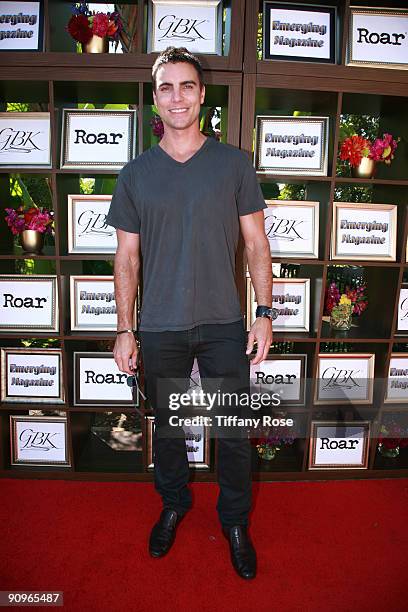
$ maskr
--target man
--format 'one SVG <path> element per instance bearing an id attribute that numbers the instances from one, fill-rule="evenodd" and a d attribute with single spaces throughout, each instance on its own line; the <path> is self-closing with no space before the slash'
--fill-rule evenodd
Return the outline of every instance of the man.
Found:
<path id="1" fill-rule="evenodd" d="M 153 438 L 155 487 L 162 497 L 163 510 L 151 533 L 149 547 L 151 556 L 160 557 L 167 553 L 174 541 L 177 525 L 191 506 L 191 494 L 188 488 L 189 472 L 184 433 L 180 435 L 182 428 L 169 426 L 169 400 L 170 378 L 188 382 L 194 358 L 197 358 L 203 384 L 221 380 L 224 388 L 247 387 L 249 383 L 249 355 L 257 342 L 257 351 L 252 363 L 256 364 L 266 358 L 272 339 L 271 315 L 272 277 L 269 243 L 265 235 L 263 210 L 266 206 L 254 170 L 246 154 L 238 149 L 204 136 L 199 130 L 199 113 L 205 97 L 202 68 L 198 59 L 183 48 L 169 47 L 159 55 L 152 69 L 153 98 L 165 128 L 161 142 L 127 164 L 119 175 L 107 222 L 117 229 L 118 247 L 115 259 L 115 294 L 118 317 L 118 334 L 114 350 L 115 360 L 120 370 L 131 374 L 136 367 L 137 347 L 132 330 L 132 318 L 142 259 L 143 263 L 143 294 L 140 328 L 140 337 L 145 376 L 145 392 L 155 412 L 155 429 Z M 251 499 L 251 456 L 248 435 L 229 433 L 218 437 L 218 480 L 220 487 L 217 509 L 224 534 L 228 539 L 233 566 L 242 578 L 253 578 L 256 574 L 256 554 L 247 530 Z M 251 328 L 247 342 L 234 276 L 235 258 L 240 228 L 243 236 L 249 268 L 258 303 L 257 317 Z"/>

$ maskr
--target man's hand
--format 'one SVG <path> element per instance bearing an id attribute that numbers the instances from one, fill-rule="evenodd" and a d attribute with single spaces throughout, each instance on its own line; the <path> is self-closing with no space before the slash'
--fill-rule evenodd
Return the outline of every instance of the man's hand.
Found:
<path id="1" fill-rule="evenodd" d="M 272 342 L 272 321 L 267 317 L 257 317 L 255 320 L 249 332 L 246 354 L 248 355 L 252 352 L 255 341 L 257 344 L 257 353 L 250 363 L 251 365 L 255 365 L 264 360 L 265 360 L 268 354 L 270 346 Z"/>
<path id="2" fill-rule="evenodd" d="M 120 371 L 132 375 L 134 374 L 134 370 L 136 370 L 138 350 L 136 341 L 132 333 L 125 333 L 117 336 L 113 352 L 115 361 Z"/>

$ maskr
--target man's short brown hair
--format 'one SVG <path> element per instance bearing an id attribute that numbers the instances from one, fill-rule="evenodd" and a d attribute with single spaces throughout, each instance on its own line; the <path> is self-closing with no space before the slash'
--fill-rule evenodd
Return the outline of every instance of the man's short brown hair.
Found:
<path id="1" fill-rule="evenodd" d="M 204 75 L 202 66 L 198 58 L 190 52 L 184 47 L 178 47 L 170 46 L 160 53 L 155 62 L 152 68 L 152 79 L 153 91 L 156 91 L 156 74 L 159 67 L 170 62 L 173 63 L 183 62 L 191 64 L 196 69 L 198 76 L 201 90 L 204 85 Z"/>

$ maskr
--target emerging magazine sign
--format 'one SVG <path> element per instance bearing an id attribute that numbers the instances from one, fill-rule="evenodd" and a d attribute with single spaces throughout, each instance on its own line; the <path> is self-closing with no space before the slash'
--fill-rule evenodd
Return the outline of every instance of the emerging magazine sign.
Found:
<path id="1" fill-rule="evenodd" d="M 329 63 L 335 63 L 336 37 L 336 7 L 303 6 L 294 4 L 283 4 L 279 2 L 264 2 L 263 17 L 263 59 L 311 61 Z"/>
<path id="2" fill-rule="evenodd" d="M 30 1 L 20 0 L 15 2 L 2 1 L 0 4 L 0 51 L 41 51 L 43 48 L 43 24 L 42 1 Z"/>
<path id="3" fill-rule="evenodd" d="M 319 176 L 327 176 L 327 168 L 328 129 L 329 117 L 306 117 L 278 116 L 257 116 L 256 123 L 255 167 L 258 173 L 281 175 L 300 175 L 307 174 Z"/>

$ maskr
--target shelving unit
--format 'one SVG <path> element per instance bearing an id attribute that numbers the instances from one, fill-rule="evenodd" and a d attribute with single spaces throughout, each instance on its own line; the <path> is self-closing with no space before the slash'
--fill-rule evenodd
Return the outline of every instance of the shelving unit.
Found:
<path id="1" fill-rule="evenodd" d="M 274 263 L 300 264 L 299 277 L 314 277 L 321 283 L 314 287 L 311 330 L 309 334 L 275 333 L 274 342 L 291 342 L 291 352 L 307 354 L 307 375 L 312 381 L 311 396 L 304 407 L 288 408 L 286 414 L 295 416 L 302 431 L 309 431 L 311 419 L 370 420 L 375 432 L 380 426 L 384 415 L 405 411 L 382 402 L 391 353 L 399 346 L 408 346 L 408 339 L 396 335 L 397 297 L 404 275 L 408 278 L 405 250 L 408 236 L 408 71 L 345 66 L 349 0 L 315 0 L 314 4 L 337 6 L 340 36 L 337 65 L 302 62 L 266 61 L 257 58 L 257 35 L 262 3 L 257 0 L 233 0 L 224 3 L 227 9 L 225 56 L 200 56 L 205 70 L 206 106 L 221 107 L 224 140 L 247 151 L 252 158 L 256 114 L 291 114 L 297 110 L 330 117 L 328 177 L 259 175 L 265 198 L 272 198 L 271 191 L 277 183 L 304 186 L 305 199 L 320 201 L 319 260 L 274 259 Z M 111 268 L 113 255 L 69 255 L 67 249 L 67 194 L 79 192 L 79 177 L 115 179 L 114 173 L 60 169 L 59 160 L 62 108 L 86 102 L 98 104 L 115 103 L 127 104 L 137 109 L 137 153 L 142 153 L 152 142 L 148 121 L 149 108 L 152 103 L 151 68 L 156 54 L 146 54 L 146 1 L 124 3 L 137 5 L 137 25 L 134 52 L 123 54 L 83 55 L 75 52 L 75 45 L 64 29 L 70 14 L 70 1 L 45 0 L 45 53 L 1 53 L 0 58 L 0 103 L 13 102 L 28 103 L 51 113 L 53 167 L 49 169 L 0 169 L 0 201 L 6 206 L 9 201 L 9 176 L 13 174 L 46 178 L 50 188 L 56 228 L 54 244 L 47 244 L 43 255 L 28 257 L 15 248 L 2 214 L 0 218 L 0 273 L 16 273 L 30 260 L 31 272 L 43 273 L 46 268 L 57 275 L 60 294 L 60 331 L 57 335 L 27 333 L 26 338 L 53 339 L 62 350 L 67 404 L 54 408 L 66 412 L 72 468 L 10 467 L 9 414 L 28 414 L 29 410 L 53 411 L 54 407 L 35 404 L 0 404 L 0 477 L 152 481 L 152 472 L 147 470 L 146 443 L 146 422 L 130 407 L 81 407 L 73 405 L 72 355 L 74 351 L 107 351 L 113 348 L 114 334 L 101 332 L 70 332 L 69 325 L 68 281 L 68 275 L 87 273 L 89 264 L 103 267 L 105 275 Z M 347 187 L 368 187 L 371 202 L 398 204 L 397 262 L 360 262 L 369 286 L 369 309 L 346 336 L 333 332 L 322 318 L 328 270 L 335 263 L 330 258 L 332 205 Z M 376 386 L 373 405 L 317 407 L 312 400 L 319 352 L 327 350 L 329 342 L 348 347 L 352 351 L 375 352 L 375 376 L 384 383 Z M 375 179 L 365 180 L 338 175 L 336 167 L 341 116 L 348 114 L 379 113 L 381 129 L 402 136 L 397 155 L 391 167 L 381 168 Z M 255 480 L 298 480 L 397 477 L 408 475 L 408 449 L 403 449 L 397 459 L 386 459 L 377 453 L 377 438 L 370 439 L 369 470 L 336 470 L 321 472 L 308 470 L 308 440 L 306 435 L 284 449 L 273 462 L 259 461 L 254 448 L 253 467 Z M 115 452 L 90 430 L 107 413 L 129 415 L 140 442 L 140 450 Z M 211 469 L 193 471 L 192 478 L 198 481 L 216 481 L 216 441 L 211 440 Z M 244 313 L 246 264 L 241 243 L 237 257 L 237 283 Z M 20 346 L 21 334 L 0 333 L 0 347 Z M 370 5 L 393 6 L 389 0 L 377 4 L 371 0 Z"/>

